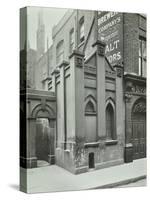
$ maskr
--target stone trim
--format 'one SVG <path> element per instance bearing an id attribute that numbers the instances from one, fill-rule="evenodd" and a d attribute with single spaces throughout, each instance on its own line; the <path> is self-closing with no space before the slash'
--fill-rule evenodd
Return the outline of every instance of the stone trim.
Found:
<path id="1" fill-rule="evenodd" d="M 116 145 L 118 142 L 118 140 L 106 140 L 105 143 L 107 145 Z"/>
<path id="2" fill-rule="evenodd" d="M 69 55 L 69 59 L 70 59 L 74 56 L 84 57 L 84 54 L 81 52 L 77 50 L 74 50 L 70 56 Z"/>
<path id="3" fill-rule="evenodd" d="M 60 69 L 61 67 L 65 67 L 70 64 L 68 63 L 70 62 L 68 62 L 64 60 L 63 60 L 58 67 Z"/>
<path id="4" fill-rule="evenodd" d="M 75 66 L 78 67 L 82 68 L 83 66 L 83 59 L 82 58 L 77 56 L 75 59 Z"/>
<path id="5" fill-rule="evenodd" d="M 93 147 L 94 148 L 95 147 L 99 147 L 100 142 L 91 142 L 89 143 L 84 143 L 84 147 L 86 148 Z"/>
<path id="6" fill-rule="evenodd" d="M 124 70 L 122 64 L 117 64 L 119 65 L 115 65 L 114 67 L 116 70 L 117 77 L 121 78 L 122 76 L 123 78 Z"/>
<path id="7" fill-rule="evenodd" d="M 97 46 L 97 51 L 98 55 L 103 56 L 105 55 L 105 49 L 106 43 L 102 42 L 104 41 L 97 40 L 92 46 L 93 47 Z"/>
<path id="8" fill-rule="evenodd" d="M 54 69 L 51 73 L 51 75 L 55 75 L 61 72 L 57 69 Z"/>

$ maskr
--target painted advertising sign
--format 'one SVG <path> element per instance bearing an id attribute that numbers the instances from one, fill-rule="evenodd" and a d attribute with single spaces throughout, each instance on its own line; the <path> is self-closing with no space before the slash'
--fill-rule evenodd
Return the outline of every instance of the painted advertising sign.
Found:
<path id="1" fill-rule="evenodd" d="M 118 63 L 122 63 L 123 59 L 123 14 L 118 12 L 98 12 L 98 38 L 99 40 L 103 40 L 107 43 L 106 44 L 105 54 L 110 64 L 114 65 Z"/>

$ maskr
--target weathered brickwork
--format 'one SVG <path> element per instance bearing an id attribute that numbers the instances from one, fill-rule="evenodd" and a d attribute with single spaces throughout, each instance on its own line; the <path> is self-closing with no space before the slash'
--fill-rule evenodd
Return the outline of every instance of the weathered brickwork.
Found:
<path id="1" fill-rule="evenodd" d="M 124 26 L 123 24 L 124 36 L 124 58 L 124 70 L 125 72 L 134 73 L 138 74 L 139 67 L 139 59 L 138 61 L 139 53 L 139 37 L 141 36 L 146 37 L 146 19 L 138 14 L 126 13 L 124 15 Z"/>
<path id="2" fill-rule="evenodd" d="M 139 36 L 138 19 L 138 15 L 134 14 L 126 14 L 128 13 L 124 14 L 124 71 L 129 72 L 133 72 L 138 74 L 138 64 L 139 46 Z"/>

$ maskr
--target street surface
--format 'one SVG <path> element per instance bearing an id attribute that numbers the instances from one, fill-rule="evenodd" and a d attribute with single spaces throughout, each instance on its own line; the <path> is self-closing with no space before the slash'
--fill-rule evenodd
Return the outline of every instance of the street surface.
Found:
<path id="1" fill-rule="evenodd" d="M 93 170 L 88 172 L 76 175 L 75 175 L 60 167 L 55 165 L 48 166 L 29 169 L 25 170 L 26 169 L 21 168 L 21 172 L 24 177 L 26 176 L 26 171 L 27 173 L 27 193 L 47 192 L 66 191 L 81 190 L 94 189 L 103 188 L 118 187 L 118 185 L 122 185 L 122 186 L 119 187 L 127 187 L 128 182 L 128 186 L 143 186 L 143 184 L 147 181 L 143 182 L 145 181 L 140 179 L 145 177 L 147 172 L 146 159 L 147 158 L 142 158 L 144 159 L 138 159 L 131 163 L 128 163 L 107 168 L 97 170 Z M 134 183 L 132 183 L 136 180 L 138 182 Z M 22 185 L 24 189 L 26 185 Z M 21 183 L 23 184 L 26 182 L 24 181 Z M 126 184 L 125 186 L 121 184 Z"/>
<path id="2" fill-rule="evenodd" d="M 120 188 L 133 187 L 143 187 L 147 185 L 146 179 L 144 179 L 131 183 L 127 184 L 115 187 L 116 188 Z"/>

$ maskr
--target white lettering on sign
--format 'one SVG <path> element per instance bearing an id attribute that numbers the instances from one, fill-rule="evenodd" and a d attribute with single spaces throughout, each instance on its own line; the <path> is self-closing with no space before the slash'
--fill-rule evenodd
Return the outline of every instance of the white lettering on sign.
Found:
<path id="1" fill-rule="evenodd" d="M 117 14 L 119 13 L 117 12 L 108 12 L 108 13 L 98 19 L 98 26 L 109 20 L 109 19 L 113 17 Z M 98 14 L 102 14 L 100 13 L 102 12 L 98 13 Z"/>
<path id="2" fill-rule="evenodd" d="M 116 52 L 118 53 L 115 53 L 107 57 L 110 63 L 117 61 L 121 59 L 121 52 Z"/>
<path id="3" fill-rule="evenodd" d="M 103 26 L 98 29 L 98 33 L 100 33 L 107 30 L 109 28 L 119 23 L 120 23 L 121 20 L 120 17 L 118 17 L 115 19 Z"/>
<path id="4" fill-rule="evenodd" d="M 118 43 L 121 41 L 117 40 L 115 41 L 113 41 L 113 42 L 106 45 L 105 51 L 106 55 L 108 52 L 112 52 L 114 50 L 118 48 Z"/>
<path id="5" fill-rule="evenodd" d="M 107 57 L 110 63 L 117 61 L 121 59 L 121 52 L 119 51 L 120 52 L 116 52 L 118 48 L 119 42 L 121 41 L 117 40 L 115 41 L 114 41 L 106 45 L 105 51 L 106 55 L 107 53 L 111 53 L 112 54 Z M 115 51 L 114 53 L 112 52 Z"/>

